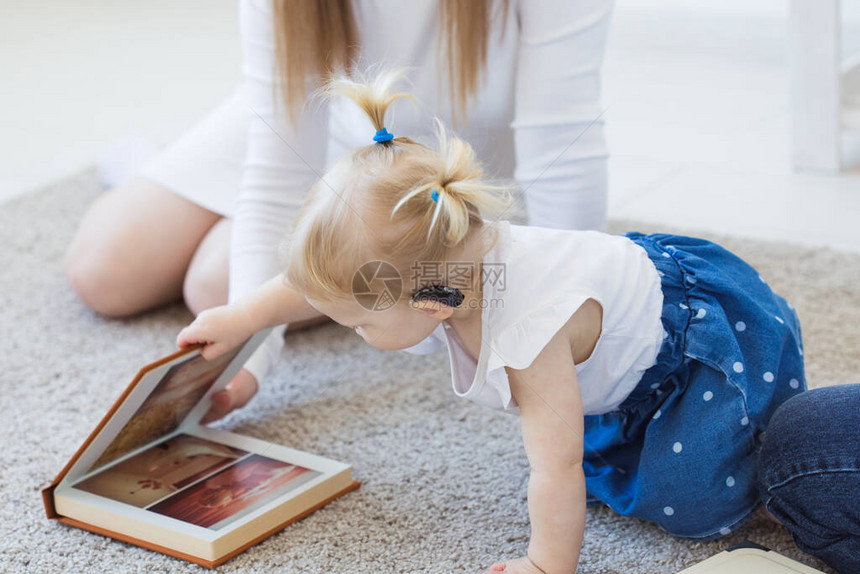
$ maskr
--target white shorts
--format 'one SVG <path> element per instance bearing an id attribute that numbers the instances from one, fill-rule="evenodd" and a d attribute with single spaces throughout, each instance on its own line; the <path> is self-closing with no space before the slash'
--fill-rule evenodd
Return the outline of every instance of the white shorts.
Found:
<path id="1" fill-rule="evenodd" d="M 226 217 L 232 217 L 235 212 L 235 201 L 240 189 L 243 164 L 246 152 L 249 111 L 240 85 L 216 108 L 146 164 L 140 170 L 139 175 L 155 181 L 181 196 L 209 210 Z"/>

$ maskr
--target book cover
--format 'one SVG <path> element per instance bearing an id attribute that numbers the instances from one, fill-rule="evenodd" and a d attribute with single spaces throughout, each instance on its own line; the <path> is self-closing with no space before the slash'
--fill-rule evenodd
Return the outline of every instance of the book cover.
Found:
<path id="1" fill-rule="evenodd" d="M 746 540 L 691 567 L 683 570 L 677 574 L 823 574 L 822 572 L 798 562 L 753 542 Z"/>

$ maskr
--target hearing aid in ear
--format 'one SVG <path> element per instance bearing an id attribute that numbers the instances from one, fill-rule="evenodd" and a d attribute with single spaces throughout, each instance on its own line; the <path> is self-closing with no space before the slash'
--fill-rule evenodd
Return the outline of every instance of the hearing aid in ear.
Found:
<path id="1" fill-rule="evenodd" d="M 458 307 L 463 303 L 465 296 L 460 290 L 442 285 L 430 285 L 417 290 L 411 297 L 411 303 L 414 305 L 421 301 L 432 301 L 442 303 L 452 308 Z"/>

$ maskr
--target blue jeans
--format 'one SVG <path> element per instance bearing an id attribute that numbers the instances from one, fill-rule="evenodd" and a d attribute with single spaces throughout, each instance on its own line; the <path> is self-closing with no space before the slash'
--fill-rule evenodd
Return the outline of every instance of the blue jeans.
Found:
<path id="1" fill-rule="evenodd" d="M 767 508 L 789 531 L 794 541 L 801 550 L 819 558 L 842 574 L 860 573 L 860 383 L 810 390 L 788 399 L 776 410 L 764 434 L 758 465 L 758 485 L 761 498 Z"/>

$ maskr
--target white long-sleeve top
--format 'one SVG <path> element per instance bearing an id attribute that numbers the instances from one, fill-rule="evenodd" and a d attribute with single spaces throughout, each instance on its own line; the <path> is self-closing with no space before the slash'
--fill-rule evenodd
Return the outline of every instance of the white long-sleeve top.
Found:
<path id="1" fill-rule="evenodd" d="M 611 0 L 512 0 L 503 27 L 501 6 L 496 3 L 483 86 L 467 107 L 468 128 L 456 132 L 472 145 L 490 177 L 515 179 L 525 191 L 530 225 L 576 229 L 603 229 L 606 211 L 606 153 L 600 97 L 601 66 L 612 5 Z M 276 101 L 275 48 L 271 6 L 267 0 L 241 0 L 240 22 L 243 51 L 244 96 L 248 104 L 249 130 L 241 188 L 236 200 L 230 257 L 230 302 L 235 301 L 280 272 L 276 247 L 290 227 L 309 188 L 328 165 L 349 149 L 372 142 L 375 130 L 361 110 L 350 101 L 313 102 L 303 107 L 297 125 L 290 124 L 283 104 Z M 387 128 L 396 136 L 405 135 L 432 145 L 432 118 L 437 115 L 450 127 L 451 115 L 446 58 L 437 51 L 438 0 L 355 0 L 356 21 L 361 43 L 358 66 L 408 67 L 411 86 L 403 86 L 419 100 L 419 108 L 399 99 L 389 112 Z M 284 329 L 277 329 L 245 366 L 260 380 L 279 356 Z"/>

